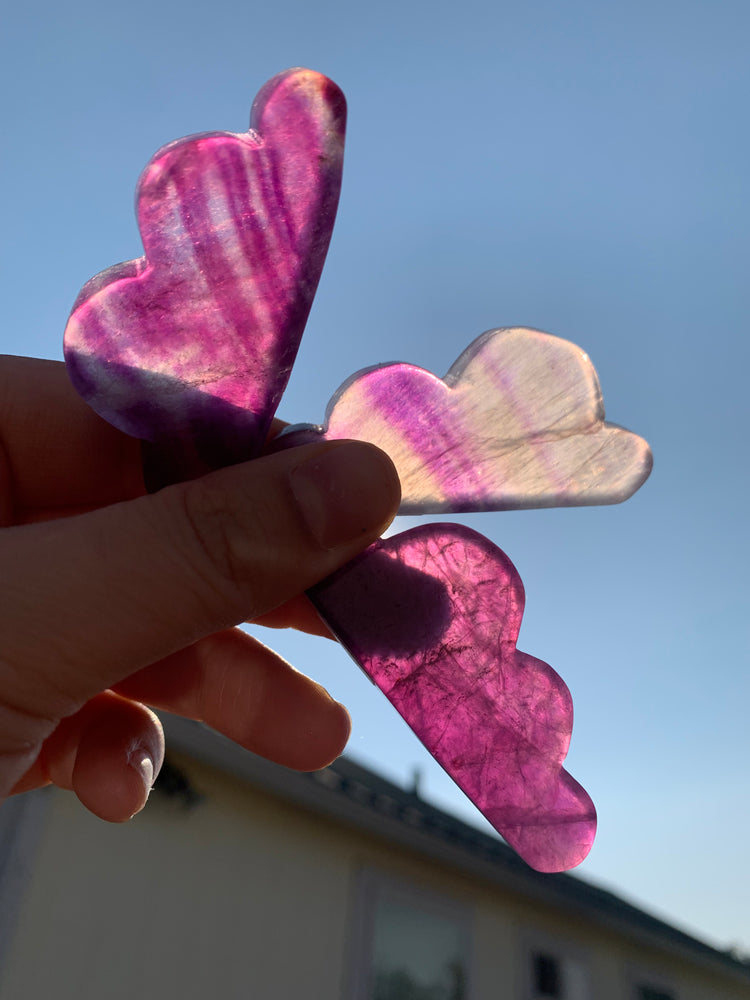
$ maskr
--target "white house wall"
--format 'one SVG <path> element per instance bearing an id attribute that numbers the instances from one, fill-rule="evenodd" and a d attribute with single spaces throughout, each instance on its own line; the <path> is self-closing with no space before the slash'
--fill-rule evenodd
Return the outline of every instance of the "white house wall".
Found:
<path id="1" fill-rule="evenodd" d="M 673 960 L 658 950 L 627 943 L 606 928 L 527 901 L 327 819 L 314 816 L 205 765 L 183 758 L 179 762 L 205 798 L 191 810 L 155 794 L 144 813 L 129 824 L 114 827 L 92 818 L 70 795 L 53 791 L 45 825 L 0 974 L 0 1000 L 207 1000 L 350 1000 L 356 954 L 358 892 L 363 872 L 374 872 L 454 901 L 471 916 L 471 1000 L 530 1000 L 527 974 L 529 950 L 535 947 L 559 950 L 586 964 L 592 1000 L 632 1000 L 633 977 L 647 973 L 674 987 L 678 1000 L 750 1000 L 750 990 Z"/>

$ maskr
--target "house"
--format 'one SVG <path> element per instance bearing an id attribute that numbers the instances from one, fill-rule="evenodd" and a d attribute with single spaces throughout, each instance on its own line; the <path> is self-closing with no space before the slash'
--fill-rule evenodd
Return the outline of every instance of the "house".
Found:
<path id="1" fill-rule="evenodd" d="M 269 764 L 194 722 L 165 719 L 170 756 L 145 811 L 132 823 L 114 827 L 90 817 L 72 796 L 51 788 L 7 802 L 0 813 L 0 1000 L 205 1000 L 544 1000 L 738 1000 L 750 998 L 750 964 L 715 949 L 573 875 L 542 875 L 531 870 L 499 839 L 476 830 L 344 757 L 320 773 L 300 774 Z"/>

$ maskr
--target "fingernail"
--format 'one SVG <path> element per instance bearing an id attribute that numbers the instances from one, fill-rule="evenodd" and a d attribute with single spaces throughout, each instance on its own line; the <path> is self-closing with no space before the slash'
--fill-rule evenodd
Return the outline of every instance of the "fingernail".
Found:
<path id="1" fill-rule="evenodd" d="M 127 760 L 129 766 L 138 773 L 142 780 L 146 791 L 150 791 L 154 781 L 154 763 L 152 758 L 148 752 L 140 748 L 129 753 Z"/>
<path id="2" fill-rule="evenodd" d="M 312 534 L 323 548 L 332 549 L 368 535 L 380 534 L 392 520 L 400 500 L 400 488 L 394 466 L 387 455 L 372 445 L 361 442 L 345 441 L 317 451 L 315 455 L 294 468 L 290 473 L 291 488 L 300 510 Z"/>

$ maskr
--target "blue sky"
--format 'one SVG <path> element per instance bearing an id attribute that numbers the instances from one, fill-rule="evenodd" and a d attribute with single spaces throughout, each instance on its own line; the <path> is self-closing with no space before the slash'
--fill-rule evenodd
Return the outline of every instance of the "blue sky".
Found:
<path id="1" fill-rule="evenodd" d="M 3 97 L 2 268 L 6 314 L 2 350 L 59 359 L 65 319 L 80 286 L 99 269 L 141 253 L 132 205 L 136 176 L 159 145 L 193 131 L 246 129 L 252 97 L 268 76 L 300 64 L 327 73 L 346 91 L 350 114 L 343 194 L 328 263 L 280 415 L 291 421 L 319 421 L 329 396 L 350 373 L 374 363 L 403 359 L 442 374 L 473 338 L 490 327 L 522 325 L 543 329 L 583 346 L 598 368 L 609 419 L 643 434 L 655 450 L 655 472 L 638 495 L 619 507 L 490 514 L 464 519 L 506 550 L 527 586 L 527 611 L 518 646 L 552 664 L 571 687 L 577 711 L 568 768 L 590 791 L 601 815 L 597 844 L 579 871 L 716 944 L 750 948 L 746 841 L 750 824 L 748 762 L 747 400 L 750 233 L 748 109 L 750 10 L 744 2 L 466 2 L 260 3 L 136 0 L 125 6 L 73 0 L 67 5 L 31 2 L 4 15 L 0 67 Z M 271 635 L 271 643 L 350 706 L 354 719 L 351 754 L 401 782 L 421 767 L 425 795 L 473 822 L 478 816 L 346 655 L 320 639 Z"/>

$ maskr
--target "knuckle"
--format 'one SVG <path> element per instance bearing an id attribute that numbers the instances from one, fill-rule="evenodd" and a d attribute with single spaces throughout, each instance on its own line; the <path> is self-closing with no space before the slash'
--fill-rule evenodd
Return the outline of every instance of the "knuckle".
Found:
<path id="1" fill-rule="evenodd" d="M 250 540 L 253 536 L 255 516 L 253 510 L 243 509 L 228 491 L 209 479 L 193 480 L 180 491 L 183 520 L 188 535 L 187 546 L 193 570 L 208 584 L 208 590 L 224 603 L 230 601 L 239 615 L 245 615 L 248 604 L 254 601 L 253 589 L 252 554 Z"/>
<path id="2" fill-rule="evenodd" d="M 54 730 L 57 719 L 29 713 L 4 702 L 0 707 L 0 781 L 0 798 L 8 794 L 13 785 L 20 780 L 33 764 L 44 742 Z"/>

